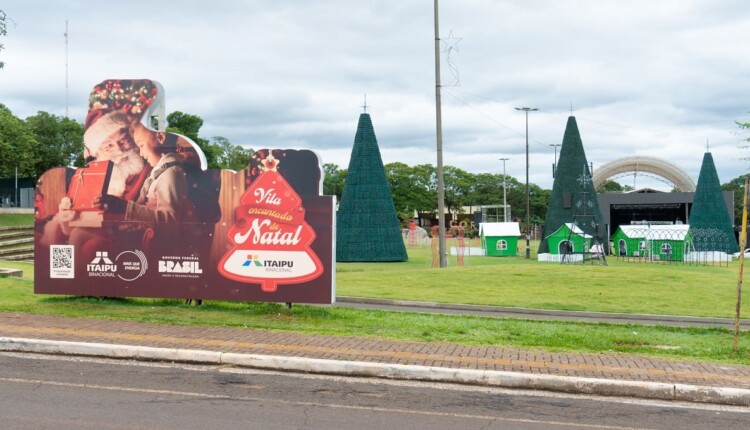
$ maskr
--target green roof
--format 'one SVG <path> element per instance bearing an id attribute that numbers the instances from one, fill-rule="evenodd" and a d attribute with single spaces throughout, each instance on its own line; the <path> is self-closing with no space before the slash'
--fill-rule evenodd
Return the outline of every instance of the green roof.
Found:
<path id="1" fill-rule="evenodd" d="M 573 223 L 586 234 L 597 237 L 596 230 L 602 221 L 592 177 L 585 153 L 575 117 L 570 115 L 567 122 L 557 164 L 551 197 L 544 223 L 542 238 L 546 238 L 555 232 L 565 223 Z M 546 240 L 540 240 L 539 253 L 549 253 L 549 246 Z"/>
<path id="2" fill-rule="evenodd" d="M 337 213 L 336 250 L 336 260 L 342 262 L 367 262 L 406 261 L 408 257 L 391 193 L 387 180 L 377 141 L 369 114 L 364 113 L 359 116 L 359 121 L 344 187 Z"/>
<path id="3" fill-rule="evenodd" d="M 732 223 L 723 195 L 714 162 L 711 153 L 705 152 L 689 218 L 690 229 L 693 236 L 693 244 L 696 251 L 719 251 L 729 253 L 739 252 L 739 250 Z"/>

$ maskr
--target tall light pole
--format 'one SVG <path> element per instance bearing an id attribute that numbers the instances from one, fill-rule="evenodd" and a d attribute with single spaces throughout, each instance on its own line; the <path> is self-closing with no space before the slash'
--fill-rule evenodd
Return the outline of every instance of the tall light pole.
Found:
<path id="1" fill-rule="evenodd" d="M 561 144 L 550 144 L 548 145 L 554 147 L 555 155 L 554 155 L 553 174 L 553 178 L 554 178 L 556 174 L 557 164 L 557 147 L 561 146 Z"/>
<path id="2" fill-rule="evenodd" d="M 441 93 L 440 68 L 440 49 L 439 29 L 438 6 L 438 0 L 434 0 L 434 16 L 435 60 L 435 83 L 436 105 L 436 124 L 437 146 L 437 185 L 439 237 L 438 245 L 439 259 L 439 267 L 443 268 L 447 267 L 446 247 L 445 238 L 445 220 L 444 189 L 443 169 L 442 136 Z"/>
<path id="3" fill-rule="evenodd" d="M 516 110 L 525 112 L 526 120 L 526 247 L 525 258 L 530 259 L 530 205 L 529 180 L 529 154 L 528 131 L 528 116 L 529 112 L 538 111 L 538 108 L 522 107 L 523 108 L 515 107 Z"/>
<path id="4" fill-rule="evenodd" d="M 506 161 L 510 159 L 508 158 L 500 158 L 499 160 L 503 162 L 503 201 L 504 217 L 502 221 L 507 222 L 507 211 L 506 190 L 506 171 L 505 169 L 506 165 Z"/>

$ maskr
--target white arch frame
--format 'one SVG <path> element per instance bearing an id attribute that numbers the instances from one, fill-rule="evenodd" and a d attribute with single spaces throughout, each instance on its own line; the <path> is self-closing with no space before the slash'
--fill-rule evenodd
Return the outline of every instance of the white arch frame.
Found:
<path id="1" fill-rule="evenodd" d="M 666 179 L 674 184 L 680 191 L 687 192 L 695 192 L 696 184 L 690 175 L 680 167 L 666 160 L 660 158 L 648 156 L 631 156 L 617 159 L 604 164 L 595 171 L 593 177 L 593 182 L 595 189 L 601 185 L 608 179 L 618 174 L 630 172 L 645 172 L 657 175 Z"/>

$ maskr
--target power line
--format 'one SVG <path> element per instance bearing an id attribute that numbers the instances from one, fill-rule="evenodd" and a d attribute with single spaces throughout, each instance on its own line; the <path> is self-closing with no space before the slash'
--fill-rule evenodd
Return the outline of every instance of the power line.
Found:
<path id="1" fill-rule="evenodd" d="M 525 133 L 514 129 L 500 122 L 492 116 L 476 108 L 470 104 L 453 93 L 452 89 L 443 88 L 446 93 L 480 115 L 521 137 L 525 137 Z M 547 144 L 534 139 L 529 140 L 541 146 L 550 146 Z"/>
<path id="2" fill-rule="evenodd" d="M 644 131 L 652 133 L 662 133 L 676 136 L 702 140 L 706 139 L 706 135 L 699 135 L 684 133 L 676 133 L 671 130 L 658 129 L 636 126 L 625 124 L 621 124 L 598 120 L 587 117 L 584 113 L 583 117 L 579 112 L 576 117 L 585 121 L 599 124 L 611 127 Z M 456 89 L 451 90 L 457 92 L 473 97 L 497 103 L 505 103 L 504 101 L 498 100 L 493 98 L 475 94 Z M 716 140 L 729 141 L 734 139 L 730 137 L 724 137 L 708 136 L 712 140 Z M 451 94 L 452 95 L 468 106 L 468 103 L 462 100 L 455 95 Z M 545 109 L 545 112 L 555 114 L 557 112 Z M 520 134 L 520 133 L 509 128 L 513 132 Z M 729 132 L 734 134 L 734 131 Z"/>

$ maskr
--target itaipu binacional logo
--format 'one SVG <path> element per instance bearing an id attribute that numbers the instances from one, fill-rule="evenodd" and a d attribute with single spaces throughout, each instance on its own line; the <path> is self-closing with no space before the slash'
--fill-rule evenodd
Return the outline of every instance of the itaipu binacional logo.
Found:
<path id="1" fill-rule="evenodd" d="M 257 255 L 248 255 L 246 261 L 241 265 L 244 267 L 253 267 L 260 268 L 267 273 L 279 272 L 280 273 L 293 273 L 295 259 L 278 260 L 276 259 L 271 259 Z"/>
<path id="2" fill-rule="evenodd" d="M 97 251 L 94 258 L 86 267 L 89 277 L 95 277 L 114 278 L 115 276 L 125 281 L 133 281 L 143 276 L 148 268 L 148 264 L 145 254 L 138 249 L 133 251 L 124 251 L 118 254 L 113 260 L 110 256 L 108 251 Z"/>
<path id="3" fill-rule="evenodd" d="M 301 204 L 301 199 L 276 169 L 279 161 L 270 156 L 264 162 L 266 169 L 250 186 L 242 197 L 237 212 L 237 222 L 228 230 L 228 238 L 234 244 L 223 257 L 219 263 L 218 269 L 222 276 L 233 280 L 250 283 L 260 283 L 262 292 L 275 292 L 279 284 L 296 284 L 306 282 L 316 278 L 323 273 L 322 263 L 311 247 L 316 236 L 314 231 L 305 220 L 305 211 Z"/>
<path id="4" fill-rule="evenodd" d="M 241 266 L 245 267 L 253 265 L 257 267 L 262 267 L 265 265 L 261 261 L 258 255 L 248 255 L 246 261 Z"/>
<path id="5" fill-rule="evenodd" d="M 107 251 L 97 251 L 91 262 L 86 266 L 89 277 L 115 277 L 117 270 L 117 265 L 110 259 Z"/>

